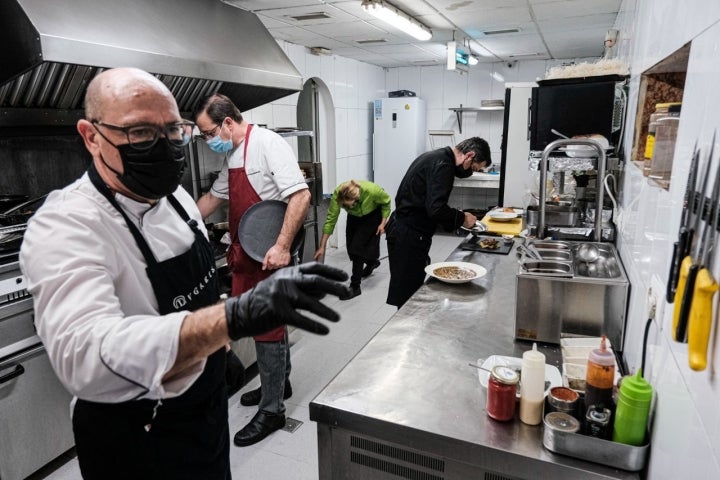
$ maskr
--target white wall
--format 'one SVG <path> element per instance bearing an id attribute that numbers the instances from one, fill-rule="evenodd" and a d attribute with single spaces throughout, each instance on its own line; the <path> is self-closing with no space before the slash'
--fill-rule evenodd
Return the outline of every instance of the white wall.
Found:
<path id="1" fill-rule="evenodd" d="M 717 88 L 720 78 L 720 2 L 659 0 L 624 0 L 616 26 L 620 31 L 618 53 L 631 64 L 629 127 L 625 137 L 628 158 L 634 134 L 632 126 L 637 108 L 639 82 L 642 72 L 692 40 L 692 44 L 670 189 L 666 191 L 650 183 L 636 166 L 630 165 L 626 168 L 619 221 L 619 250 L 632 285 L 624 353 L 631 370 L 636 371 L 640 365 L 643 332 L 648 314 L 648 289 L 653 287 L 658 299 L 658 315 L 650 334 L 646 375 L 657 393 L 648 478 L 720 479 L 720 390 L 710 371 L 696 372 L 688 368 L 687 345 L 672 341 L 671 329 L 673 305 L 667 304 L 664 297 L 673 243 L 676 239 L 692 149 L 697 139 L 706 159 L 713 132 L 720 127 L 720 93 Z M 716 279 L 720 273 L 719 260 L 715 257 L 713 271 Z M 710 180 L 714 179 L 718 162 L 717 157 L 713 162 Z M 711 342 L 711 348 L 718 348 L 716 340 Z"/>

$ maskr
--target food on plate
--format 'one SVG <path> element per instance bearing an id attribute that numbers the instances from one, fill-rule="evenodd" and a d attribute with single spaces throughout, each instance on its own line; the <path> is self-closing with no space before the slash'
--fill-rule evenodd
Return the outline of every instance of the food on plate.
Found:
<path id="1" fill-rule="evenodd" d="M 501 211 L 503 212 L 510 213 L 515 213 L 515 210 L 513 208 L 509 207 L 503 207 Z"/>
<path id="2" fill-rule="evenodd" d="M 478 244 L 481 248 L 490 249 L 496 249 L 500 248 L 500 244 L 499 240 L 492 238 L 485 238 L 481 240 Z"/>
<path id="3" fill-rule="evenodd" d="M 440 267 L 433 270 L 433 274 L 437 277 L 444 279 L 455 280 L 461 280 L 472 279 L 476 277 L 476 272 L 472 270 L 466 268 L 455 266 L 443 266 L 445 267 Z"/>

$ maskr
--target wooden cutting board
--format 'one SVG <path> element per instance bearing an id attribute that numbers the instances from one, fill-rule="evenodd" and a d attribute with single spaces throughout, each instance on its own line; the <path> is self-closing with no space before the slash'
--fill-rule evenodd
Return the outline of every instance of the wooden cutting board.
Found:
<path id="1" fill-rule="evenodd" d="M 493 233 L 518 235 L 521 233 L 523 226 L 523 222 L 521 217 L 519 217 L 510 221 L 497 221 L 493 220 L 486 215 L 481 221 L 481 222 L 487 226 L 487 231 Z"/>

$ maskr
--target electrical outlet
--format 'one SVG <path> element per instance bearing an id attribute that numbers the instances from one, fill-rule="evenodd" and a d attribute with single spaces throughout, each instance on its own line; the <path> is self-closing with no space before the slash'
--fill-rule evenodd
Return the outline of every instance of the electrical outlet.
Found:
<path id="1" fill-rule="evenodd" d="M 654 319 L 655 325 L 661 330 L 663 330 L 665 322 L 664 321 L 664 313 L 666 304 L 665 297 L 666 286 L 657 275 L 652 275 L 651 280 L 651 285 L 649 290 L 649 302 L 651 301 L 650 296 L 652 296 L 655 306 Z"/>

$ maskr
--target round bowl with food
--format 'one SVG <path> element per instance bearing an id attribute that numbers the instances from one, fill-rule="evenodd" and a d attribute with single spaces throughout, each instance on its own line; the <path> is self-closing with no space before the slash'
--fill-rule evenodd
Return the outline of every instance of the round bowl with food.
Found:
<path id="1" fill-rule="evenodd" d="M 482 277 L 487 273 L 486 269 L 479 265 L 467 262 L 439 262 L 427 266 L 425 269 L 426 274 L 444 282 L 452 284 L 466 283 Z"/>

